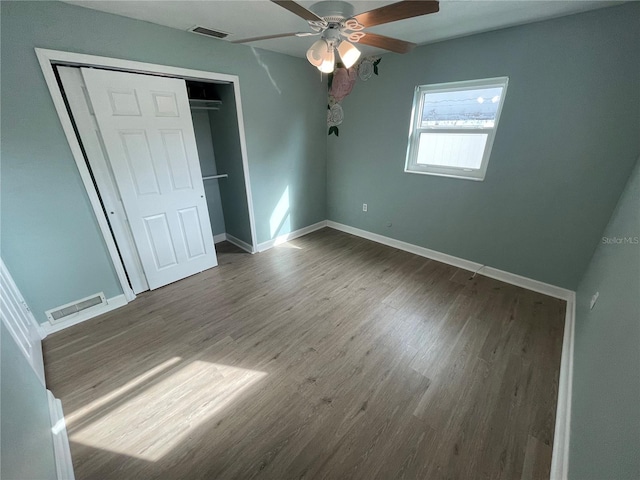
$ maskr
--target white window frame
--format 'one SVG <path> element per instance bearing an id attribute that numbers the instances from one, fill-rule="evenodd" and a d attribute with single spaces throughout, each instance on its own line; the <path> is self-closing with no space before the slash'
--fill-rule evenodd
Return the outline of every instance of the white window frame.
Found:
<path id="1" fill-rule="evenodd" d="M 480 181 L 484 180 L 493 144 L 506 94 L 508 82 L 508 76 L 492 78 L 417 86 L 414 93 L 413 105 L 405 166 L 404 172 L 448 177 Z M 467 126 L 454 127 L 446 126 L 442 127 L 436 126 L 422 127 L 421 123 L 424 99 L 426 93 L 439 93 L 495 87 L 503 87 L 493 127 Z M 480 167 L 476 169 L 448 166 L 425 165 L 417 163 L 420 135 L 424 132 L 436 132 L 443 133 L 469 133 L 488 134 Z"/>

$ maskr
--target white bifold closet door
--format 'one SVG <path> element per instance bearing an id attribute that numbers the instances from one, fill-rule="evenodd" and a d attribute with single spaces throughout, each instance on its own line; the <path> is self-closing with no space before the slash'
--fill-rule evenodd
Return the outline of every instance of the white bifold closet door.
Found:
<path id="1" fill-rule="evenodd" d="M 144 272 L 150 289 L 154 289 L 215 266 L 217 262 L 187 94 L 185 80 L 121 72 L 82 68 L 82 74 L 123 204 Z"/>

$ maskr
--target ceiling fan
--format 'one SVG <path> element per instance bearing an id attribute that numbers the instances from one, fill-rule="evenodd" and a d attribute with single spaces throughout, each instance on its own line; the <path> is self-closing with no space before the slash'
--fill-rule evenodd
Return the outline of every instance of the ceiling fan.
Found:
<path id="1" fill-rule="evenodd" d="M 360 56 L 360 52 L 352 43 L 358 43 L 380 48 L 397 53 L 407 53 L 417 45 L 412 43 L 389 37 L 364 31 L 365 28 L 438 12 L 440 3 L 436 0 L 404 0 L 353 16 L 354 9 L 351 4 L 341 1 L 322 1 L 313 5 L 308 9 L 291 0 L 270 0 L 273 2 L 307 21 L 312 32 L 297 32 L 272 35 L 236 40 L 232 43 L 247 43 L 262 40 L 296 36 L 303 37 L 320 35 L 320 39 L 309 48 L 306 55 L 309 62 L 325 73 L 332 73 L 335 67 L 335 49 L 346 68 L 353 66 Z"/>

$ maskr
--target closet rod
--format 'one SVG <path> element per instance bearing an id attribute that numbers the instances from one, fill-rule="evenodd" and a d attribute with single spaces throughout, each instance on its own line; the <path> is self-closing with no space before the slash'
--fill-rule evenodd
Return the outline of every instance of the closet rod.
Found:
<path id="1" fill-rule="evenodd" d="M 207 180 L 223 178 L 228 178 L 228 174 L 220 174 L 218 175 L 206 176 L 202 178 L 203 180 Z"/>

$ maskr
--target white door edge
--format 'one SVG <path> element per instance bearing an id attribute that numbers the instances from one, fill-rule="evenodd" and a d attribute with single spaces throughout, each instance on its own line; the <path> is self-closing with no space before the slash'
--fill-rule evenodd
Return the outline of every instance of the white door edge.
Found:
<path id="1" fill-rule="evenodd" d="M 138 294 L 149 289 L 136 246 L 129 228 L 125 213 L 109 163 L 109 159 L 104 151 L 103 142 L 95 117 L 90 109 L 86 88 L 79 67 L 58 67 L 58 74 L 60 78 L 86 154 L 102 202 L 107 213 L 107 220 L 115 237 L 119 252 L 134 293 Z"/>

